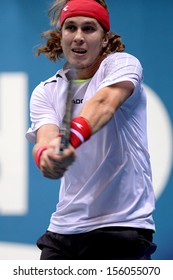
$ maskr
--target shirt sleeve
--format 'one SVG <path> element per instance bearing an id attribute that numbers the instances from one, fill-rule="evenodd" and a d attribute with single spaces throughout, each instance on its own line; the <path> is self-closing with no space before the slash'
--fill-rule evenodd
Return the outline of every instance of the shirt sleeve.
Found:
<path id="1" fill-rule="evenodd" d="M 103 60 L 104 66 L 104 78 L 102 82 L 100 83 L 100 87 L 106 86 L 123 81 L 131 81 L 134 85 L 136 88 L 136 85 L 142 81 L 143 77 L 143 70 L 141 64 L 137 58 L 129 54 L 125 53 L 116 53 L 109 56 L 108 57 L 104 62 Z"/>
<path id="2" fill-rule="evenodd" d="M 53 89 L 48 91 L 47 92 L 46 87 L 44 83 L 42 82 L 35 88 L 32 94 L 30 101 L 30 113 L 31 125 L 26 134 L 26 139 L 32 143 L 35 143 L 36 139 L 36 131 L 42 126 L 46 124 L 54 124 L 58 126 L 60 125 L 60 118 L 58 118 L 58 115 L 54 108 L 53 103 L 53 97 L 52 93 Z"/>
<path id="3" fill-rule="evenodd" d="M 143 69 L 141 64 L 139 60 L 134 56 L 127 53 L 116 53 L 107 57 L 103 63 L 104 64 L 102 69 L 104 69 L 104 73 L 102 73 L 102 80 L 99 85 L 99 89 L 108 86 L 124 81 L 131 81 L 133 84 L 135 88 L 132 95 L 125 101 L 123 106 L 127 106 L 133 104 L 137 101 L 139 94 L 140 94 L 143 80 Z"/>

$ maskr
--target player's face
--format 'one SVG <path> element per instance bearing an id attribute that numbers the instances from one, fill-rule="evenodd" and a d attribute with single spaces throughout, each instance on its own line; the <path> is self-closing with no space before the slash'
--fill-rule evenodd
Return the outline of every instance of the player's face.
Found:
<path id="1" fill-rule="evenodd" d="M 100 58 L 100 54 L 102 49 L 107 45 L 108 41 L 107 37 L 98 21 L 93 18 L 80 16 L 78 17 L 73 17 L 66 19 L 64 23 L 62 28 L 62 32 L 61 43 L 64 55 L 69 63 L 75 65 L 79 68 L 82 69 L 90 67 L 92 68 Z"/>

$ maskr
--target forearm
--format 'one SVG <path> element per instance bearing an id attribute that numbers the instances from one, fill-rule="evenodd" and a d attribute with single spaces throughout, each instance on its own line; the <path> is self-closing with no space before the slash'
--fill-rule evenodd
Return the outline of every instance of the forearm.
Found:
<path id="1" fill-rule="evenodd" d="M 57 137 L 59 130 L 59 129 L 56 125 L 48 124 L 43 126 L 39 129 L 38 130 L 36 136 L 36 144 L 34 145 L 32 153 L 34 158 L 37 151 L 40 147 L 47 146 L 48 146 L 51 141 Z"/>
<path id="2" fill-rule="evenodd" d="M 80 115 L 86 119 L 89 123 L 91 127 L 92 133 L 94 133 L 101 129 L 113 116 L 116 111 L 121 105 L 131 94 L 134 88 L 133 84 L 132 83 L 127 81 L 128 82 L 122 82 L 118 84 L 108 87 L 106 87 L 102 89 L 92 98 L 85 103 Z"/>
<path id="3" fill-rule="evenodd" d="M 111 108 L 104 105 L 104 102 L 96 100 L 91 100 L 86 103 L 80 115 L 86 119 L 89 123 L 93 134 L 100 130 L 112 117 L 114 113 L 114 110 Z"/>

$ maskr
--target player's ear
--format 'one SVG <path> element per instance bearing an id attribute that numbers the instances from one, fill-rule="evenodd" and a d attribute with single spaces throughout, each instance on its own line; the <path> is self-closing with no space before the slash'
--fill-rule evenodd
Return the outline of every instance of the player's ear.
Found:
<path id="1" fill-rule="evenodd" d="M 107 47 L 109 41 L 109 37 L 108 33 L 109 35 L 108 31 L 107 34 L 106 32 L 103 38 L 102 44 L 103 48 Z"/>

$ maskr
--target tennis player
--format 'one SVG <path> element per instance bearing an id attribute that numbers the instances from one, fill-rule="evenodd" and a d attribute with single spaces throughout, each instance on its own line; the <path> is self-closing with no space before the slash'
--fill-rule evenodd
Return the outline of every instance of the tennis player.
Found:
<path id="1" fill-rule="evenodd" d="M 155 230 L 155 224 L 153 218 L 153 212 L 155 208 L 155 200 L 152 182 L 152 175 L 148 150 L 146 120 L 146 96 L 143 86 L 143 72 L 142 67 L 138 59 L 124 51 L 125 47 L 119 35 L 110 31 L 110 20 L 107 5 L 104 0 L 71 0 L 69 1 L 55 1 L 49 12 L 53 30 L 42 33 L 46 40 L 45 45 L 38 49 L 38 55 L 43 53 L 52 61 L 56 61 L 62 57 L 66 59 L 64 66 L 52 77 L 38 85 L 32 93 L 30 105 L 31 126 L 28 130 L 26 136 L 29 141 L 34 143 L 33 154 L 36 164 L 44 176 L 51 179 L 61 179 L 60 192 L 55 212 L 51 216 L 50 223 L 44 234 L 38 239 L 37 244 L 41 251 L 41 259 L 46 260 L 109 259 L 145 260 L 151 259 L 152 253 L 156 250 L 156 246 L 153 242 L 153 234 Z M 62 127 L 63 118 L 66 111 L 66 100 L 68 92 L 68 69 L 72 64 L 76 70 L 76 78 L 73 82 L 73 89 L 72 116 L 70 132 L 70 145 L 60 154 L 56 153 L 61 144 L 61 136 L 59 132 Z"/>

